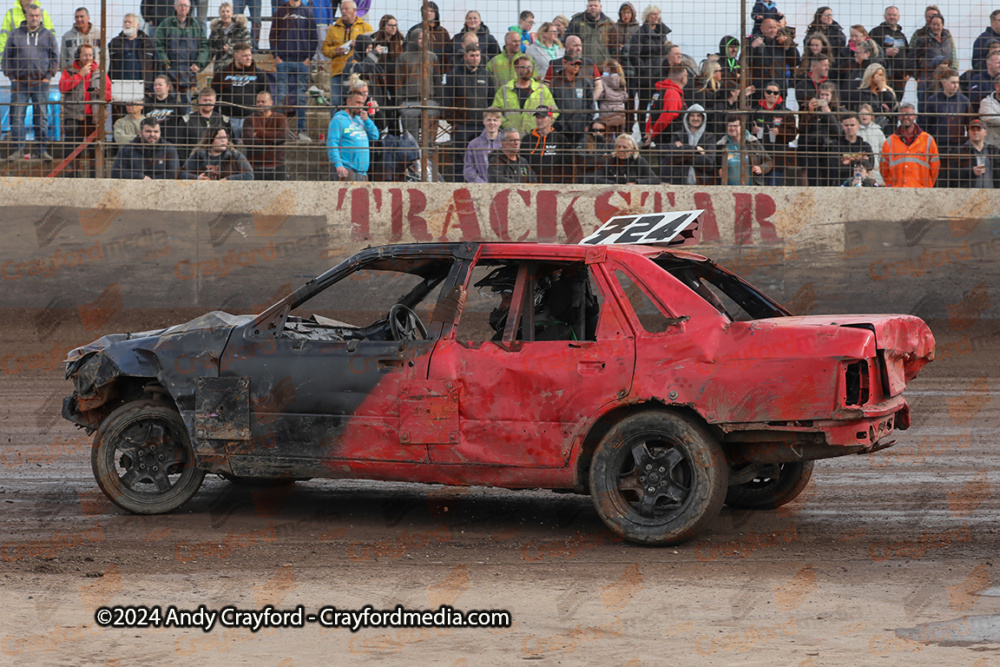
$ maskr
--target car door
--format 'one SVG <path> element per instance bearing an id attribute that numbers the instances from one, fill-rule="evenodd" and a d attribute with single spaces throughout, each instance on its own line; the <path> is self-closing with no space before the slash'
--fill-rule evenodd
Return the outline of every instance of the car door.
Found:
<path id="1" fill-rule="evenodd" d="M 508 261 L 486 256 L 466 278 L 466 297 L 459 324 L 440 338 L 430 364 L 429 380 L 450 385 L 457 398 L 459 436 L 456 442 L 429 445 L 431 463 L 532 467 L 564 467 L 569 459 L 572 441 L 592 416 L 610 404 L 625 398 L 629 393 L 634 366 L 634 342 L 613 299 L 608 299 L 607 277 L 596 262 L 588 266 L 581 258 L 574 261 Z M 585 278 L 600 310 L 590 332 L 581 323 L 570 335 L 555 333 L 556 340 L 543 340 L 521 333 L 545 328 L 537 310 L 535 287 L 552 266 Z M 518 271 L 502 340 L 497 329 L 483 324 L 495 310 L 488 294 L 481 294 L 484 276 L 505 268 Z"/>
<path id="2" fill-rule="evenodd" d="M 235 474 L 261 474 L 261 468 L 298 475 L 349 476 L 366 469 L 378 475 L 380 463 L 418 463 L 428 460 L 426 444 L 400 438 L 400 396 L 402 387 L 420 383 L 427 375 L 427 365 L 435 343 L 432 333 L 420 340 L 393 340 L 379 317 L 424 278 L 362 264 L 327 289 L 341 288 L 328 299 L 338 305 L 331 318 L 306 315 L 308 304 L 297 308 L 274 337 L 261 337 L 249 328 L 235 331 L 220 362 L 220 381 L 228 382 L 237 394 L 242 388 L 250 408 L 246 437 L 228 440 L 227 449 Z M 434 310 L 440 289 L 436 289 L 414 308 L 426 324 Z M 364 272 L 391 274 L 390 285 L 362 285 L 370 276 Z M 351 317 L 353 321 L 373 321 L 370 325 L 345 329 L 342 317 Z M 450 270 L 441 262 L 437 282 Z M 318 312 L 331 312 L 320 306 Z"/>

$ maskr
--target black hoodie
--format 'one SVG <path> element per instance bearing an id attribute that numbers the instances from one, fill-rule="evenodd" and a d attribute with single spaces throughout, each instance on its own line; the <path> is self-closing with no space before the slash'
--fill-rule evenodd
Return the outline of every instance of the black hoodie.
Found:
<path id="1" fill-rule="evenodd" d="M 439 57 L 439 62 L 443 62 L 447 59 L 451 38 L 446 29 L 441 26 L 440 21 L 440 12 L 437 4 L 433 0 L 427 3 L 428 8 L 434 12 L 434 17 L 429 21 L 425 32 L 429 33 L 428 47 Z M 412 26 L 407 32 L 406 38 L 408 43 L 416 30 L 424 28 L 423 21 Z M 428 39 L 428 35 L 424 34 L 424 40 Z"/>

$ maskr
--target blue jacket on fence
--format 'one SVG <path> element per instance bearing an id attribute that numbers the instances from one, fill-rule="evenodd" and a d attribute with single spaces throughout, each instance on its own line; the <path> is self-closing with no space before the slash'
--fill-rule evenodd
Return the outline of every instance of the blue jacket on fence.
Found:
<path id="1" fill-rule="evenodd" d="M 346 167 L 356 172 L 367 174 L 370 164 L 370 141 L 377 141 L 380 137 L 379 131 L 373 121 L 369 118 L 363 121 L 360 116 L 351 116 L 345 109 L 336 113 L 331 120 L 328 128 L 327 137 L 328 158 L 335 167 Z"/>

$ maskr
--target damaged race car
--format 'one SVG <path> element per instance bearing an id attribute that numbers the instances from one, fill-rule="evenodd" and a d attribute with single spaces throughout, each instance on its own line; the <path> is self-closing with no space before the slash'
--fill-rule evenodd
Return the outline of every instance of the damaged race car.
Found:
<path id="1" fill-rule="evenodd" d="M 923 320 L 907 315 L 796 316 L 740 278 L 705 257 L 672 247 L 689 239 L 699 211 L 614 218 L 578 245 L 478 242 L 398 245 L 365 249 L 297 289 L 259 314 L 236 316 L 217 311 L 162 330 L 109 335 L 69 353 L 66 372 L 75 389 L 64 401 L 63 417 L 95 433 L 91 462 L 99 486 L 116 505 L 139 514 L 169 513 L 195 495 L 207 472 L 235 479 L 345 478 L 574 491 L 591 494 L 597 513 L 614 532 L 633 542 L 658 545 L 678 544 L 702 531 L 726 504 L 736 508 L 771 509 L 789 502 L 805 489 L 816 459 L 871 452 L 889 446 L 910 421 L 903 388 L 933 358 L 934 338 Z"/>

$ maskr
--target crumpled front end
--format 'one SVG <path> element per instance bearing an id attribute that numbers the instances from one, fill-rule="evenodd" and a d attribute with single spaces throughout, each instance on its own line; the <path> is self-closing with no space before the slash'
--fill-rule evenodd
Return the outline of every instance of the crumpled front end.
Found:
<path id="1" fill-rule="evenodd" d="M 107 414 L 124 402 L 146 398 L 169 398 L 182 413 L 193 408 L 195 378 L 218 376 L 220 356 L 234 327 L 252 320 L 252 316 L 235 316 L 220 312 L 212 312 L 183 324 L 164 329 L 139 333 L 111 334 L 72 351 L 67 355 L 66 378 L 74 382 L 74 392 L 64 399 L 62 414 L 64 418 L 89 430 L 95 430 Z"/>

